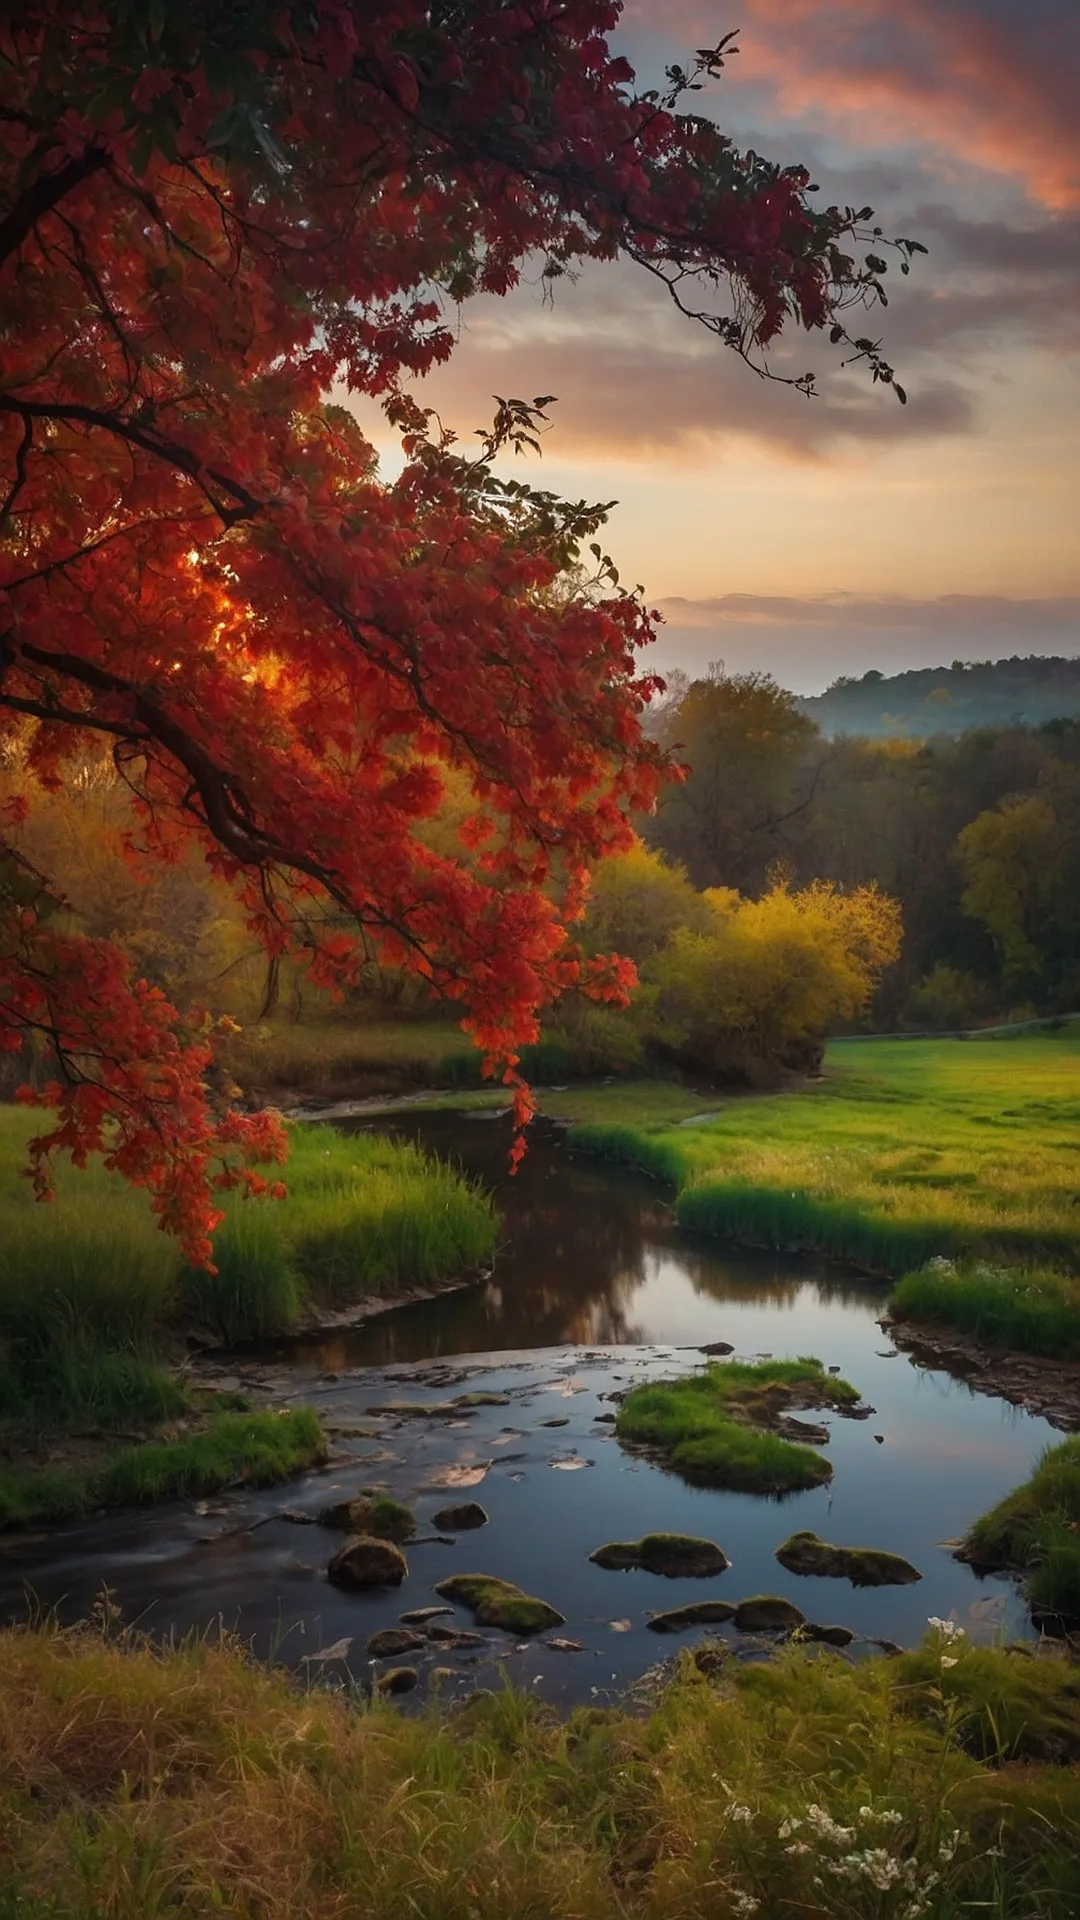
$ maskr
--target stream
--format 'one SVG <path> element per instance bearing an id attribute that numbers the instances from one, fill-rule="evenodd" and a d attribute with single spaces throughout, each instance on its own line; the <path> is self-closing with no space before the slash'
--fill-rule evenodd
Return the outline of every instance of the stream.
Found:
<path id="1" fill-rule="evenodd" d="M 505 1235 L 491 1276 L 477 1284 L 382 1313 L 359 1326 L 209 1357 L 206 1384 L 242 1387 L 257 1405 L 315 1404 L 332 1440 L 331 1464 L 281 1487 L 98 1517 L 44 1534 L 0 1536 L 0 1618 L 26 1618 L 29 1605 L 55 1608 L 61 1620 L 82 1618 L 107 1585 L 125 1620 L 164 1634 L 225 1627 L 286 1664 L 362 1684 L 388 1662 L 370 1663 L 364 1642 L 409 1609 L 438 1604 L 434 1583 L 457 1571 L 496 1574 L 553 1604 L 567 1619 L 554 1637 L 581 1644 L 578 1652 L 484 1628 L 483 1647 L 449 1652 L 432 1645 L 403 1656 L 428 1684 L 453 1694 L 496 1683 L 499 1671 L 559 1702 L 618 1696 L 702 1631 L 672 1637 L 649 1630 L 647 1615 L 697 1600 L 783 1594 L 816 1623 L 840 1623 L 861 1637 L 913 1644 L 932 1615 L 956 1618 L 975 1638 L 1034 1636 L 1026 1608 L 1009 1580 L 978 1580 L 949 1550 L 974 1518 L 1028 1475 L 1039 1452 L 1060 1437 L 1051 1425 L 897 1350 L 878 1324 L 889 1289 L 825 1262 L 689 1241 L 649 1182 L 571 1154 L 551 1123 L 537 1122 L 521 1173 L 507 1179 L 508 1122 L 480 1112 L 381 1116 L 377 1125 L 453 1159 L 497 1191 Z M 702 1364 L 701 1345 L 728 1341 L 739 1358 L 815 1355 L 855 1384 L 875 1412 L 865 1421 L 824 1414 L 833 1482 L 780 1500 L 690 1486 L 673 1473 L 624 1451 L 612 1435 L 610 1395 Z M 375 1482 L 415 1508 L 421 1541 L 407 1546 L 409 1573 L 401 1587 L 351 1595 L 328 1584 L 324 1567 L 343 1537 L 312 1522 L 320 1507 Z M 798 1577 L 775 1562 L 775 1546 L 800 1527 L 840 1544 L 884 1547 L 911 1560 L 925 1575 L 918 1585 L 855 1591 L 846 1580 Z M 681 1531 L 718 1541 L 732 1564 L 721 1576 L 699 1579 L 604 1571 L 587 1558 L 600 1544 L 653 1531 Z M 484 1529 L 438 1539 L 430 1520 L 441 1505 L 478 1499 L 490 1517 Z M 447 1401 L 479 1389 L 502 1403 L 445 1411 Z M 723 1627 L 725 1643 L 754 1658 L 761 1646 Z M 438 1402 L 439 1416 L 407 1411 Z"/>

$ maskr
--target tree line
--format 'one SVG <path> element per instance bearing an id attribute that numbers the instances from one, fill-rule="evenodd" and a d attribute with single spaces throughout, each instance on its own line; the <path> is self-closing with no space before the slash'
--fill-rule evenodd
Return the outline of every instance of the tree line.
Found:
<path id="1" fill-rule="evenodd" d="M 899 904 L 905 929 L 899 959 L 883 976 L 869 1015 L 879 1027 L 958 1028 L 1000 1018 L 1070 1011 L 1080 1003 L 1080 720 L 1060 717 L 1043 725 L 987 727 L 926 739 L 826 738 L 793 696 L 764 673 L 729 675 L 717 668 L 694 683 L 677 676 L 651 721 L 659 740 L 690 768 L 684 782 L 665 786 L 655 812 L 639 823 L 649 845 L 685 869 L 695 888 L 730 887 L 760 898 L 779 877 L 796 886 L 826 880 L 848 890 L 873 884 Z"/>

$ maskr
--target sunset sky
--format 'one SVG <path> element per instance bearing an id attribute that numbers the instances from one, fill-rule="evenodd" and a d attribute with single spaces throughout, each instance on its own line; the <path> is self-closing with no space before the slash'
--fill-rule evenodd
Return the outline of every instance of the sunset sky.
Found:
<path id="1" fill-rule="evenodd" d="M 906 282 L 892 269 L 892 304 L 873 323 L 911 396 L 906 410 L 860 371 L 843 372 L 824 338 L 794 335 L 778 365 L 819 375 L 820 399 L 762 383 L 704 332 L 679 316 L 645 274 L 631 266 L 590 269 L 545 307 L 537 280 L 508 300 L 467 307 L 453 366 L 427 382 L 424 396 L 462 433 L 491 417 L 491 395 L 559 395 L 536 480 L 576 496 L 619 499 L 606 542 L 618 564 L 667 616 L 656 664 L 694 669 L 719 656 L 732 668 L 765 667 L 798 691 L 817 691 L 838 674 L 1031 652 L 1080 653 L 1080 0 L 744 0 L 719 6 L 686 0 L 630 0 L 620 41 L 644 80 L 738 26 L 740 55 L 697 102 L 743 145 L 810 168 L 824 204 L 871 204 L 884 231 L 915 236 L 931 249 Z"/>

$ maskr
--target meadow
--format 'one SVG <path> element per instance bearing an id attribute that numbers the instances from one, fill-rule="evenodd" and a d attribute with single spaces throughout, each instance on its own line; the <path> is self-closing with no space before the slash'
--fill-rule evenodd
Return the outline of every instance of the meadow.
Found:
<path id="1" fill-rule="evenodd" d="M 107 1605 L 95 1625 L 63 1633 L 47 1625 L 0 1635 L 0 1915 L 10 1920 L 154 1920 L 173 1913 L 259 1915 L 261 1920 L 386 1920 L 670 1920 L 732 1920 L 826 1913 L 837 1920 L 948 1920 L 979 1911 L 1003 1920 L 1073 1920 L 1080 1895 L 1080 1687 L 1071 1667 L 972 1646 L 954 1629 L 932 1626 L 921 1649 L 852 1666 L 831 1653 L 790 1648 L 765 1665 L 727 1660 L 710 1680 L 688 1653 L 646 1711 L 596 1705 L 563 1718 L 517 1689 L 475 1695 L 452 1713 L 435 1703 L 408 1717 L 389 1704 L 301 1688 L 225 1641 L 160 1648 L 111 1632 Z"/>
<path id="2" fill-rule="evenodd" d="M 715 1100 L 712 1112 L 695 1116 L 692 1101 L 653 1118 L 647 1082 L 561 1096 L 561 1109 L 577 1117 L 570 1144 L 648 1170 L 676 1189 L 679 1221 L 690 1230 L 761 1245 L 819 1251 L 895 1278 L 937 1257 L 974 1254 L 1005 1263 L 1080 1273 L 1080 1215 L 1075 1205 L 1080 1158 L 1080 1022 L 1057 1035 L 954 1040 L 836 1040 L 828 1047 L 823 1078 L 800 1090 L 746 1100 Z"/>

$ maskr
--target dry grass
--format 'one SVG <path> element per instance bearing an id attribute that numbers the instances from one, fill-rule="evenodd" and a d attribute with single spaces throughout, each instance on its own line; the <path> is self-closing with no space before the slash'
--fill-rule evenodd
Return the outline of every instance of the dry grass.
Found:
<path id="1" fill-rule="evenodd" d="M 793 1651 L 768 1668 L 742 1669 L 714 1688 L 684 1658 L 680 1677 L 646 1718 L 614 1709 L 580 1710 L 565 1721 L 514 1691 L 479 1698 L 452 1715 L 433 1707 L 411 1718 L 380 1702 L 358 1712 L 329 1694 L 302 1693 L 231 1646 L 189 1645 L 163 1653 L 88 1631 L 13 1631 L 0 1636 L 0 1913 L 8 1920 L 148 1920 L 228 1914 L 250 1920 L 742 1920 L 822 1920 L 949 1920 L 981 1910 L 1005 1920 L 1074 1920 L 1080 1893 L 1080 1782 L 1074 1769 L 1040 1760 L 1016 1768 L 991 1740 L 993 1765 L 974 1757 L 998 1708 L 1002 1725 L 1018 1729 L 1010 1751 L 1031 1758 L 1037 1739 L 1075 1753 L 1080 1721 L 1067 1669 L 952 1647 L 946 1673 L 938 1636 L 909 1664 L 875 1661 L 853 1670 L 838 1658 Z"/>

